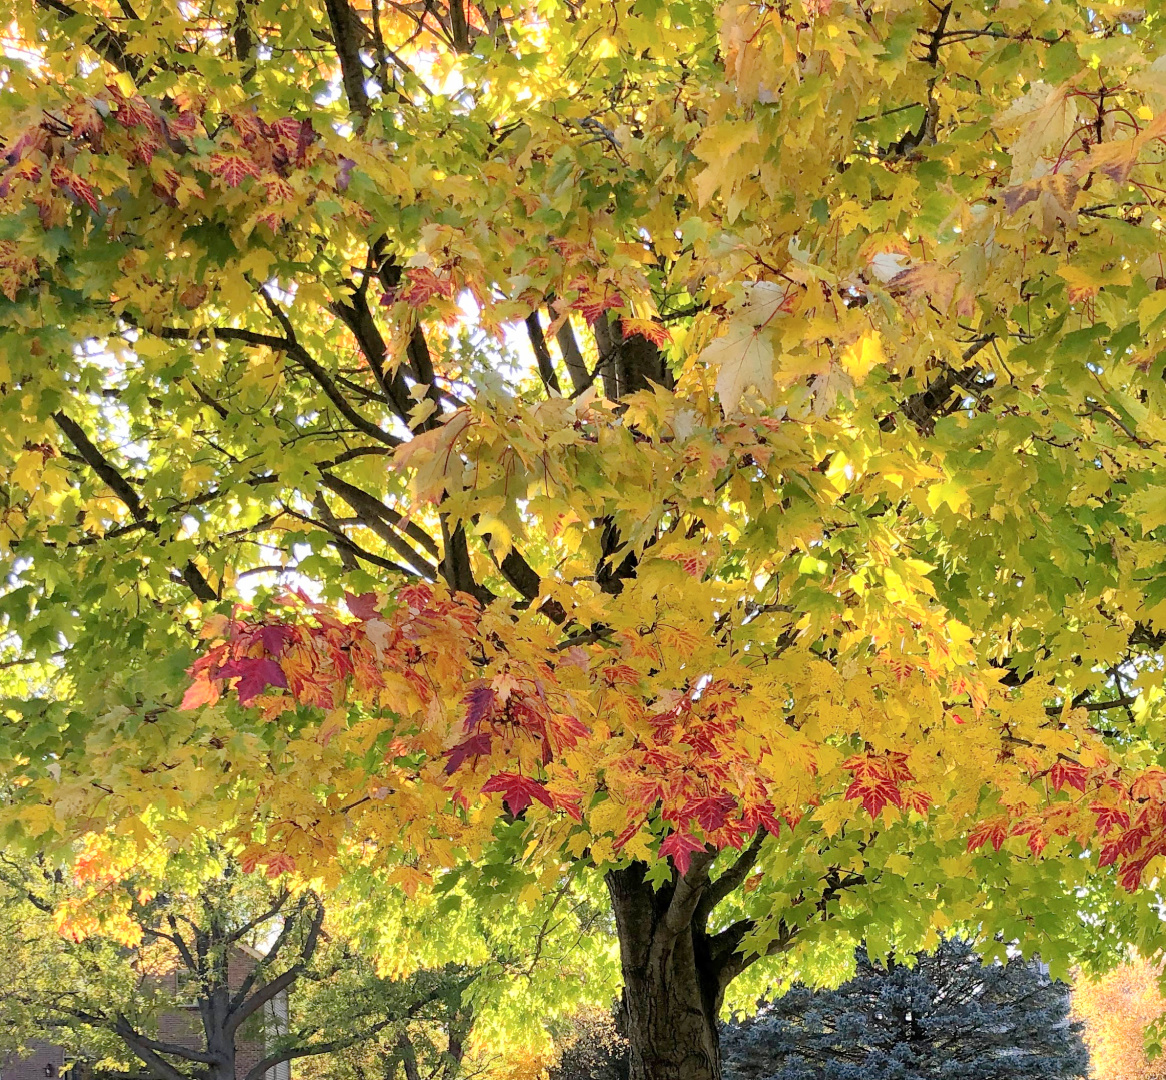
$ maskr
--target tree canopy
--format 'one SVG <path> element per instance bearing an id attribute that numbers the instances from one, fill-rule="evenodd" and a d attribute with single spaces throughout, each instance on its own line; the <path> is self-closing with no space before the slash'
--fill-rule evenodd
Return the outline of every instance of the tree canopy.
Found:
<path id="1" fill-rule="evenodd" d="M 6 835 L 44 846 L 108 825 L 145 841 L 232 821 L 248 865 L 337 881 L 348 844 L 377 854 L 406 894 L 451 874 L 534 900 L 590 867 L 605 874 L 621 942 L 633 1077 L 716 1076 L 716 1017 L 732 982 L 758 961 L 932 944 L 954 922 L 1045 952 L 1057 971 L 1080 947 L 1082 883 L 1113 913 L 1105 934 L 1157 950 L 1162 928 L 1148 892 L 1166 851 L 1166 773 L 1161 766 L 1163 439 L 1165 8 L 1051 0 L 791 0 L 787 3 L 495 2 L 43 0 L 6 7 L 0 236 L 0 533 L 6 577 Z"/>

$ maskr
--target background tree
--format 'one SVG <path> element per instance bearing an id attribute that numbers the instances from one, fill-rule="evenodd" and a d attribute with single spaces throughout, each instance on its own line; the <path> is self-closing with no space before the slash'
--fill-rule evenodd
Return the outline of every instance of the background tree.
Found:
<path id="1" fill-rule="evenodd" d="M 806 968 L 865 939 L 874 955 L 931 944 L 942 927 L 983 917 L 987 942 L 1022 942 L 1061 966 L 1099 939 L 1078 915 L 1082 881 L 1132 889 L 1160 873 L 1166 840 L 1161 744 L 1163 385 L 1161 6 L 866 0 L 599 5 L 245 0 L 232 5 L 46 0 L 6 7 L 0 240 L 0 453 L 4 558 L 6 835 L 47 846 L 111 822 L 138 838 L 229 821 L 254 862 L 335 883 L 347 845 L 366 845 L 411 888 L 462 869 L 519 897 L 551 894 L 574 868 L 603 875 L 620 943 L 633 1077 L 708 1080 L 720 1072 L 717 1017 L 741 977 L 773 956 Z M 1104 937 L 1160 949 L 1164 932 L 1149 890 L 1123 907 Z M 312 580 L 301 600 L 255 588 Z M 178 693 L 202 632 L 206 639 L 181 710 Z"/>
<path id="2" fill-rule="evenodd" d="M 855 975 L 836 989 L 811 989 L 798 984 L 743 1023 L 726 1026 L 723 1043 L 726 1076 L 746 1080 L 824 1080 L 992 1077 L 1007 1080 L 1068 1078 L 1089 1076 L 1089 1057 L 1081 1037 L 1081 1024 L 1070 1020 L 1070 990 L 1065 984 L 1052 981 L 1035 962 L 1015 958 L 985 967 L 967 940 L 947 939 L 933 952 L 917 955 L 910 966 L 890 958 L 885 965 L 873 964 L 863 949 L 858 951 Z"/>
<path id="3" fill-rule="evenodd" d="M 162 866 L 125 865 L 115 874 L 116 860 L 93 846 L 73 871 L 61 871 L 42 861 L 0 857 L 0 874 L 6 886 L 3 911 L 9 962 L 0 996 L 6 1049 L 16 1051 L 31 1038 L 48 1037 L 106 1075 L 118 1064 L 123 1074 L 162 1080 L 238 1080 L 237 1058 L 243 1042 L 258 1043 L 265 1053 L 244 1075 L 259 1080 L 279 1063 L 338 1054 L 368 1042 L 409 1046 L 409 1032 L 444 1026 L 464 1040 L 472 1024 L 472 1012 L 462 1002 L 479 972 L 453 966 L 412 972 L 403 980 L 378 974 L 374 963 L 341 936 L 319 897 L 243 871 L 222 849 L 166 859 Z M 188 1034 L 159 1029 L 160 1018 L 187 1015 L 192 1001 L 198 1009 Z M 460 1056 L 443 1047 L 451 1060 L 445 1076 L 457 1076 Z M 273 1011 L 280 994 L 292 1003 L 285 1017 Z"/>
<path id="4" fill-rule="evenodd" d="M 1150 1057 L 1147 1051 L 1147 1037 L 1154 1039 L 1166 1006 L 1160 987 L 1160 965 L 1134 959 L 1101 976 L 1077 980 L 1073 996 L 1073 1014 L 1083 1025 L 1084 1038 L 1089 1050 L 1093 1074 L 1099 1080 L 1158 1080 L 1166 1075 L 1166 1063 L 1161 1056 Z"/>

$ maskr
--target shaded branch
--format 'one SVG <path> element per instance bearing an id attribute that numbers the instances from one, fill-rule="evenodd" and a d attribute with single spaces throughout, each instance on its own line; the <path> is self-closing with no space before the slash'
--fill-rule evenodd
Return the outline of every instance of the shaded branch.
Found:
<path id="1" fill-rule="evenodd" d="M 530 340 L 536 359 L 540 376 L 547 390 L 560 393 L 560 387 L 553 365 L 553 361 L 546 342 L 537 310 L 526 317 L 525 322 Z"/>
<path id="2" fill-rule="evenodd" d="M 742 884 L 756 863 L 765 839 L 769 834 L 765 827 L 760 827 L 749 845 L 729 868 L 714 881 L 710 882 L 696 908 L 694 919 L 698 926 L 703 929 L 709 917 L 718 905 Z"/>
<path id="3" fill-rule="evenodd" d="M 128 509 L 137 523 L 156 535 L 160 532 L 160 525 L 151 519 L 145 504 L 129 482 L 109 461 L 89 438 L 80 426 L 61 410 L 53 414 L 53 418 L 58 427 L 74 446 L 83 461 L 92 468 Z M 188 561 L 177 574 L 199 600 L 210 602 L 218 599 L 218 595 L 202 573 L 192 561 Z"/>
<path id="4" fill-rule="evenodd" d="M 342 82 L 350 108 L 367 119 L 371 112 L 369 99 L 365 87 L 367 73 L 360 55 L 360 48 L 368 32 L 346 0 L 325 0 L 325 8 L 331 28 L 333 41 L 341 68 Z"/>

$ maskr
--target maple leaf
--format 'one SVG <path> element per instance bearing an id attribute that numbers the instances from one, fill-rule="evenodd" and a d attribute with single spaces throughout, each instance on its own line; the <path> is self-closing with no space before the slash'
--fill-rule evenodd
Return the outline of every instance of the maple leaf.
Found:
<path id="1" fill-rule="evenodd" d="M 843 798 L 847 800 L 860 800 L 864 808 L 871 818 L 876 818 L 885 806 L 892 805 L 901 808 L 903 804 L 903 794 L 898 784 L 885 775 L 870 774 L 857 777 L 848 787 Z"/>
<path id="2" fill-rule="evenodd" d="M 1094 276 L 1084 269 L 1073 266 L 1064 266 L 1057 269 L 1057 274 L 1067 282 L 1067 295 L 1070 303 L 1079 303 L 1086 302 L 1097 296 L 1101 288 L 1101 284 Z"/>
<path id="3" fill-rule="evenodd" d="M 160 130 L 159 120 L 145 99 L 139 96 L 124 97 L 115 87 L 111 87 L 116 105 L 115 118 L 125 127 L 145 126 L 154 131 Z"/>
<path id="4" fill-rule="evenodd" d="M 219 698 L 220 694 L 217 686 L 207 675 L 201 674 L 188 685 L 181 700 L 179 710 L 191 710 L 215 703 Z"/>
<path id="5" fill-rule="evenodd" d="M 54 186 L 61 188 L 88 206 L 94 211 L 98 211 L 99 207 L 95 192 L 89 183 L 59 164 L 54 164 L 51 170 L 50 178 Z"/>
<path id="6" fill-rule="evenodd" d="M 888 283 L 892 294 L 900 292 L 912 299 L 928 298 L 939 312 L 944 313 L 950 310 L 956 289 L 960 282 L 960 273 L 933 261 L 918 264 L 902 270 L 893 276 Z"/>
<path id="7" fill-rule="evenodd" d="M 229 188 L 238 188 L 247 177 L 257 178 L 262 174 L 259 166 L 249 157 L 237 152 L 217 152 L 211 155 L 208 165 L 209 171 Z"/>
<path id="8" fill-rule="evenodd" d="M 674 831 L 662 841 L 659 847 L 659 857 L 662 859 L 670 856 L 678 874 L 682 877 L 688 872 L 691 864 L 692 854 L 705 851 L 705 844 L 688 833 Z"/>
<path id="9" fill-rule="evenodd" d="M 282 668 L 275 660 L 268 658 L 240 658 L 226 662 L 219 670 L 216 676 L 221 679 L 238 678 L 235 690 L 241 704 L 245 706 L 249 705 L 270 686 L 285 689 L 288 685 L 288 680 Z"/>
<path id="10" fill-rule="evenodd" d="M 367 592 L 358 596 L 350 593 L 346 594 L 345 599 L 346 606 L 353 616 L 362 621 L 372 620 L 378 617 L 380 604 L 376 592 Z"/>
<path id="11" fill-rule="evenodd" d="M 182 110 L 166 118 L 167 127 L 172 134 L 181 137 L 192 135 L 196 133 L 200 125 L 200 118 L 194 111 Z"/>
<path id="12" fill-rule="evenodd" d="M 204 284 L 192 284 L 184 288 L 179 295 L 179 303 L 188 310 L 192 310 L 200 306 L 205 300 L 208 294 L 208 287 Z"/>
<path id="13" fill-rule="evenodd" d="M 1126 183 L 1146 147 L 1155 140 L 1161 138 L 1166 131 L 1166 113 L 1159 113 L 1154 119 L 1131 138 L 1098 142 L 1091 149 L 1084 163 L 1080 168 L 1082 172 L 1097 171 L 1119 184 Z"/>
<path id="14" fill-rule="evenodd" d="M 1049 778 L 1054 790 L 1059 793 L 1063 787 L 1067 785 L 1082 792 L 1086 790 L 1088 771 L 1085 767 L 1077 763 L 1060 759 L 1049 769 Z"/>
<path id="15" fill-rule="evenodd" d="M 728 793 L 717 796 L 704 796 L 690 801 L 681 812 L 681 818 L 689 818 L 695 820 L 705 834 L 713 833 L 722 828 L 728 818 L 737 808 L 737 799 Z"/>
<path id="16" fill-rule="evenodd" d="M 447 278 L 440 277 L 432 270 L 427 267 L 414 267 L 407 272 L 405 286 L 399 290 L 396 298 L 414 308 L 420 308 L 427 304 L 433 297 L 448 298 L 452 297 L 454 289 L 453 283 Z"/>
<path id="17" fill-rule="evenodd" d="M 444 768 L 446 775 L 451 775 L 457 771 L 468 758 L 484 756 L 490 753 L 493 740 L 489 732 L 479 732 L 458 743 L 447 752 L 447 762 Z"/>
<path id="18" fill-rule="evenodd" d="M 922 816 L 926 815 L 933 801 L 932 796 L 926 791 L 920 788 L 915 788 L 903 791 L 903 808 L 914 811 Z"/>
<path id="19" fill-rule="evenodd" d="M 88 139 L 97 149 L 101 147 L 105 126 L 105 117 L 109 111 L 103 102 L 100 106 L 96 98 L 86 98 L 82 102 L 72 105 L 66 112 L 72 126 L 72 136 Z"/>
<path id="20" fill-rule="evenodd" d="M 295 637 L 295 631 L 290 627 L 284 624 L 265 624 L 258 629 L 256 636 L 270 656 L 278 658 L 284 652 L 288 645 Z"/>
<path id="21" fill-rule="evenodd" d="M 726 415 L 735 412 L 746 389 L 751 386 L 756 388 L 765 396 L 773 390 L 775 353 L 771 338 L 766 330 L 743 321 L 730 322 L 727 332 L 705 347 L 698 358 L 704 363 L 714 366 L 718 369 L 715 387 Z"/>
<path id="22" fill-rule="evenodd" d="M 987 843 L 991 843 L 995 851 L 999 851 L 1010 832 L 1008 819 L 1004 817 L 995 817 L 978 824 L 970 831 L 967 842 L 967 848 L 968 852 L 976 851 Z"/>
<path id="23" fill-rule="evenodd" d="M 1017 136 L 1009 147 L 1013 168 L 1013 183 L 1022 182 L 1032 177 L 1036 164 L 1044 152 L 1050 149 L 1061 152 L 1077 125 L 1077 104 L 1070 85 L 1055 87 L 1038 80 L 1032 83 L 1029 90 L 998 117 L 997 126 L 1003 128 L 1019 127 Z"/>
<path id="24" fill-rule="evenodd" d="M 504 803 L 516 818 L 536 799 L 551 809 L 555 809 L 554 798 L 547 790 L 544 782 L 519 774 L 506 772 L 497 774 L 487 780 L 480 790 L 484 793 L 502 792 Z"/>
<path id="25" fill-rule="evenodd" d="M 641 336 L 655 345 L 662 348 L 671 341 L 671 335 L 667 328 L 660 323 L 649 319 L 638 319 L 624 318 L 620 320 L 622 335 L 625 340 L 634 336 Z"/>
<path id="26" fill-rule="evenodd" d="M 271 122 L 268 126 L 269 133 L 293 145 L 297 145 L 305 126 L 305 122 L 292 117 L 283 117 Z M 310 123 L 306 126 L 310 128 Z"/>
<path id="27" fill-rule="evenodd" d="M 593 326 L 608 309 L 621 307 L 623 303 L 622 297 L 617 293 L 607 293 L 588 289 L 569 305 L 572 310 L 580 312 L 589 326 Z"/>
<path id="28" fill-rule="evenodd" d="M 287 873 L 293 873 L 296 869 L 296 862 L 289 856 L 282 853 L 266 855 L 261 861 L 265 866 L 266 877 L 273 879 Z"/>
<path id="29" fill-rule="evenodd" d="M 296 193 L 291 184 L 283 178 L 278 176 L 274 176 L 265 180 L 265 186 L 266 198 L 269 203 L 283 202 L 293 199 Z"/>
<path id="30" fill-rule="evenodd" d="M 463 703 L 467 710 L 465 722 L 465 730 L 471 731 L 477 728 L 479 724 L 493 716 L 495 706 L 498 696 L 494 688 L 487 684 L 480 684 L 470 689 L 463 699 Z"/>
<path id="31" fill-rule="evenodd" d="M 1096 815 L 1096 830 L 1102 835 L 1106 835 L 1116 827 L 1128 828 L 1130 824 L 1129 814 L 1121 808 L 1101 803 L 1092 803 L 1089 810 Z"/>

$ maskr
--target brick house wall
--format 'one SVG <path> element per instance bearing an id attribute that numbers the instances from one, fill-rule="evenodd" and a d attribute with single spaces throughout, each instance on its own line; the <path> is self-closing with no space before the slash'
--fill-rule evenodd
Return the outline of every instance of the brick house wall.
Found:
<path id="1" fill-rule="evenodd" d="M 287 1028 L 287 996 L 285 991 L 244 1024 L 236 1036 L 236 1080 L 242 1080 L 265 1056 L 267 1043 Z M 34 1040 L 31 1045 L 31 1053 L 23 1057 L 10 1056 L 0 1061 L 0 1080 L 50 1080 L 68 1076 L 65 1066 L 67 1055 L 63 1049 L 46 1041 Z M 191 992 L 191 1003 L 162 1013 L 158 1018 L 158 1040 L 191 1049 L 203 1049 L 203 1037 L 201 1020 Z M 228 959 L 228 986 L 232 994 L 239 990 L 245 978 L 253 971 L 260 956 L 248 948 L 233 949 Z M 162 978 L 164 989 L 181 1003 L 184 987 L 184 971 L 176 971 Z M 264 1080 L 290 1080 L 289 1063 L 283 1063 L 268 1071 Z"/>
<path id="2" fill-rule="evenodd" d="M 5 1080 L 46 1080 L 46 1078 L 59 1078 L 66 1075 L 66 1053 L 62 1048 L 40 1040 L 32 1040 L 30 1047 L 31 1053 L 21 1059 L 11 1056 L 0 1061 L 0 1079 Z"/>

